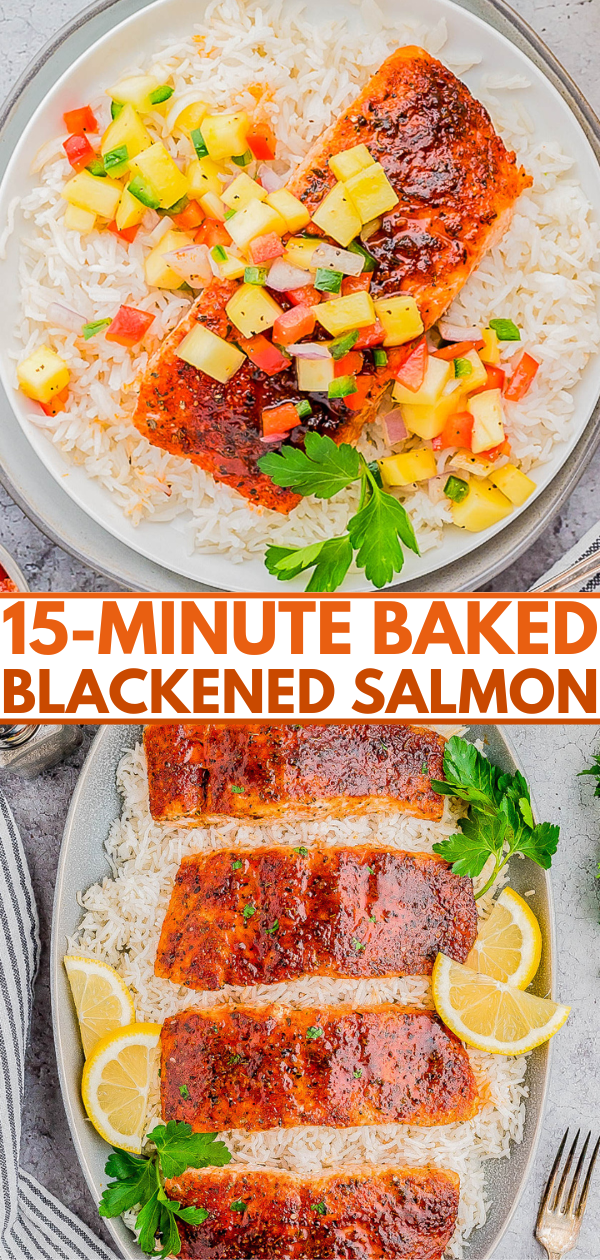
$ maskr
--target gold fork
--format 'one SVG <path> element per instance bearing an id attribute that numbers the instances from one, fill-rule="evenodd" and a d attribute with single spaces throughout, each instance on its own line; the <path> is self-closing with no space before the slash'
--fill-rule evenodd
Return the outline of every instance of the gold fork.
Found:
<path id="1" fill-rule="evenodd" d="M 591 1178 L 600 1147 L 600 1137 L 597 1141 L 590 1159 L 580 1195 L 576 1202 L 578 1187 L 591 1137 L 590 1131 L 586 1138 L 570 1185 L 567 1189 L 567 1180 L 575 1156 L 580 1134 L 579 1130 L 571 1147 L 557 1188 L 554 1192 L 560 1164 L 569 1133 L 568 1128 L 559 1147 L 541 1202 L 535 1233 L 537 1239 L 545 1249 L 549 1260 L 557 1260 L 574 1247 L 577 1242 L 586 1205 Z"/>

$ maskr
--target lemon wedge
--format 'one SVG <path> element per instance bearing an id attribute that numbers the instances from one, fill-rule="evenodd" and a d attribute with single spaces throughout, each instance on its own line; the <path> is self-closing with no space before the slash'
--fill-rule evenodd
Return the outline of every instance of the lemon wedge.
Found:
<path id="1" fill-rule="evenodd" d="M 432 990 L 435 1007 L 443 1022 L 462 1040 L 471 1047 L 498 1054 L 517 1055 L 527 1052 L 542 1044 L 555 1034 L 567 1019 L 570 1008 L 536 996 L 460 964 L 440 953 L 435 960 L 432 977 Z"/>
<path id="2" fill-rule="evenodd" d="M 127 1027 L 115 1029 L 98 1042 L 84 1065 L 82 1081 L 82 1097 L 88 1117 L 100 1135 L 109 1143 L 130 1152 L 140 1153 L 144 1134 L 149 1090 L 156 1079 L 161 1025 L 154 1023 L 134 1023 Z"/>
<path id="3" fill-rule="evenodd" d="M 521 989 L 526 989 L 537 972 L 541 958 L 542 938 L 538 921 L 525 901 L 510 888 L 506 888 L 499 895 L 489 917 L 481 927 L 476 941 L 466 961 L 466 965 L 479 972 L 498 980 L 509 983 Z"/>
<path id="4" fill-rule="evenodd" d="M 123 980 L 113 968 L 100 960 L 67 954 L 63 959 L 71 989 L 79 1023 L 84 1052 L 87 1057 L 98 1041 L 108 1033 L 135 1021 L 135 1010 L 132 997 Z"/>

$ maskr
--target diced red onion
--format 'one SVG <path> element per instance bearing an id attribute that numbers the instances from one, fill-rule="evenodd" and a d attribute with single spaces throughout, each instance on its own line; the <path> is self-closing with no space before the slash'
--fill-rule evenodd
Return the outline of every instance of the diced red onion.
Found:
<path id="1" fill-rule="evenodd" d="M 310 285 L 313 279 L 312 274 L 289 263 L 280 258 L 275 260 L 268 273 L 267 283 L 268 287 L 276 291 L 285 292 L 293 289 Z"/>
<path id="2" fill-rule="evenodd" d="M 155 210 L 148 208 L 145 213 L 141 225 L 144 231 L 148 233 L 152 232 L 157 225 L 162 222 L 161 216 L 159 216 Z"/>
<path id="3" fill-rule="evenodd" d="M 289 436 L 289 432 L 284 432 L 286 433 L 271 434 L 267 436 L 261 436 L 259 440 L 263 443 L 267 444 L 272 443 L 279 443 L 286 440 Z"/>
<path id="4" fill-rule="evenodd" d="M 263 187 L 269 192 L 273 192 L 279 190 L 285 182 L 284 176 L 278 175 L 269 165 L 262 164 L 258 167 L 257 174 Z"/>
<path id="5" fill-rule="evenodd" d="M 402 415 L 400 408 L 396 408 L 382 417 L 382 424 L 387 443 L 391 446 L 400 442 L 406 439 L 408 434 Z"/>
<path id="6" fill-rule="evenodd" d="M 179 276 L 194 288 L 203 288 L 213 279 L 213 273 L 208 246 L 201 244 L 193 244 L 174 251 L 168 251 L 163 257 L 169 267 Z"/>
<path id="7" fill-rule="evenodd" d="M 465 328 L 442 319 L 438 325 L 440 334 L 444 340 L 451 342 L 458 342 L 468 340 L 481 340 L 481 327 L 471 326 Z"/>
<path id="8" fill-rule="evenodd" d="M 85 320 L 83 316 L 74 310 L 60 303 L 53 302 L 49 304 L 46 312 L 48 321 L 61 327 L 71 332 L 80 333 Z"/>
<path id="9" fill-rule="evenodd" d="M 286 346 L 286 352 L 297 358 L 312 359 L 329 359 L 332 357 L 326 345 L 322 343 L 301 342 Z"/>
<path id="10" fill-rule="evenodd" d="M 325 244 L 319 244 L 313 253 L 311 263 L 316 267 L 322 267 L 335 270 L 345 275 L 358 276 L 362 273 L 364 260 L 360 254 Z"/>

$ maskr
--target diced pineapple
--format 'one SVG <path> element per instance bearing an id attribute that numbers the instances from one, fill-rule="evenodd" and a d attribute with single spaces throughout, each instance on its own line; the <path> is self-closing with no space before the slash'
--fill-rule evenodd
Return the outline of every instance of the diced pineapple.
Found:
<path id="1" fill-rule="evenodd" d="M 120 232 L 141 223 L 147 211 L 146 205 L 144 205 L 125 188 L 121 194 L 115 217 L 117 228 Z"/>
<path id="2" fill-rule="evenodd" d="M 372 220 L 393 209 L 399 200 L 380 163 L 375 162 L 353 176 L 346 181 L 344 186 L 361 219 L 361 223 L 365 224 Z"/>
<path id="3" fill-rule="evenodd" d="M 346 247 L 360 232 L 362 225 L 361 219 L 354 205 L 346 192 L 344 183 L 337 183 L 325 197 L 313 214 L 313 222 L 341 246 Z"/>
<path id="4" fill-rule="evenodd" d="M 68 204 L 65 212 L 64 221 L 65 228 L 83 233 L 90 231 L 94 228 L 96 220 L 96 215 L 89 211 L 80 208 L 72 204 Z"/>
<path id="5" fill-rule="evenodd" d="M 204 102 L 199 100 L 190 103 L 178 114 L 174 124 L 176 128 L 189 134 L 193 130 L 199 128 L 210 107 Z"/>
<path id="6" fill-rule="evenodd" d="M 420 335 L 425 328 L 416 302 L 413 297 L 399 295 L 377 301 L 375 305 L 376 314 L 386 333 L 383 344 L 385 348 L 403 344 Z"/>
<path id="7" fill-rule="evenodd" d="M 299 390 L 311 393 L 327 393 L 330 384 L 334 378 L 335 365 L 333 358 L 325 359 L 311 359 L 297 358 L 296 363 L 297 381 Z"/>
<path id="8" fill-rule="evenodd" d="M 87 171 L 83 170 L 71 178 L 64 187 L 61 195 L 67 202 L 91 213 L 97 214 L 105 219 L 114 220 L 122 189 L 121 185 L 108 177 L 95 177 Z"/>
<path id="9" fill-rule="evenodd" d="M 179 289 L 184 281 L 163 259 L 164 254 L 182 248 L 191 243 L 191 237 L 185 233 L 171 228 L 164 235 L 145 260 L 144 266 L 146 281 L 150 286 L 166 289 Z"/>
<path id="10" fill-rule="evenodd" d="M 282 310 L 276 301 L 262 287 L 250 284 L 243 284 L 233 295 L 226 306 L 226 313 L 243 336 L 249 338 L 272 327 Z"/>
<path id="11" fill-rule="evenodd" d="M 247 265 L 245 261 L 236 256 L 229 250 L 225 247 L 221 247 L 225 249 L 226 256 L 226 260 L 218 263 L 220 275 L 225 279 L 237 279 L 243 277 Z"/>
<path id="12" fill-rule="evenodd" d="M 204 157 L 200 159 L 193 159 L 188 165 L 185 172 L 188 183 L 188 196 L 192 199 L 198 199 L 206 193 L 211 192 L 220 197 L 223 190 L 223 181 L 219 177 L 219 167 L 210 157 Z"/>
<path id="13" fill-rule="evenodd" d="M 503 413 L 500 389 L 487 390 L 468 399 L 468 409 L 474 416 L 471 444 L 472 452 L 477 453 L 488 450 L 500 444 L 504 441 Z"/>
<path id="14" fill-rule="evenodd" d="M 343 182 L 347 180 L 369 166 L 374 164 L 374 160 L 365 144 L 359 144 L 330 157 L 328 164 L 336 179 Z"/>
<path id="15" fill-rule="evenodd" d="M 211 192 L 207 192 L 199 198 L 199 204 L 205 215 L 209 218 L 222 222 L 225 218 L 226 208 L 221 198 L 217 195 Z"/>
<path id="16" fill-rule="evenodd" d="M 17 368 L 17 375 L 20 388 L 31 399 L 46 404 L 69 384 L 70 374 L 67 363 L 47 345 L 43 345 L 29 355 Z"/>
<path id="17" fill-rule="evenodd" d="M 106 93 L 117 102 L 131 105 L 138 110 L 149 110 L 153 108 L 149 100 L 150 94 L 159 86 L 159 82 L 155 77 L 148 75 L 140 75 L 127 78 L 117 84 Z"/>
<path id="18" fill-rule="evenodd" d="M 313 308 L 318 320 L 333 337 L 346 331 L 370 326 L 375 323 L 375 310 L 370 294 L 365 291 L 359 291 L 335 300 L 323 302 Z"/>
<path id="19" fill-rule="evenodd" d="M 485 478 L 469 482 L 469 494 L 459 503 L 451 502 L 451 512 L 454 523 L 470 532 L 479 532 L 499 522 L 512 511 L 512 505 L 508 498 L 493 485 L 490 480 Z"/>
<path id="20" fill-rule="evenodd" d="M 493 470 L 493 462 L 488 459 L 484 459 L 481 455 L 473 454 L 471 450 L 460 448 L 455 452 L 449 464 L 453 468 L 459 468 L 471 473 L 476 476 L 482 477 L 490 475 Z"/>
<path id="21" fill-rule="evenodd" d="M 234 156 L 240 156 L 247 151 L 247 137 L 250 125 L 248 116 L 243 110 L 232 114 L 206 115 L 202 122 L 202 136 L 210 157 L 216 160 Z"/>
<path id="22" fill-rule="evenodd" d="M 264 202 L 254 199 L 227 221 L 227 228 L 233 240 L 240 250 L 244 250 L 255 237 L 271 232 L 281 236 L 287 231 L 285 222 L 278 212 Z"/>
<path id="23" fill-rule="evenodd" d="M 310 214 L 301 201 L 292 194 L 285 187 L 267 194 L 266 202 L 282 216 L 286 223 L 288 232 L 301 231 L 310 221 Z"/>
<path id="24" fill-rule="evenodd" d="M 237 212 L 254 200 L 264 201 L 267 197 L 267 192 L 260 184 L 242 171 L 221 195 L 225 205 Z"/>
<path id="25" fill-rule="evenodd" d="M 176 351 L 178 357 L 221 383 L 226 383 L 237 371 L 246 357 L 239 349 L 200 324 L 196 324 L 182 341 Z"/>
<path id="26" fill-rule="evenodd" d="M 459 357 L 470 363 L 472 370 L 469 376 L 460 377 L 461 387 L 466 393 L 470 393 L 475 390 L 479 389 L 487 383 L 487 373 L 484 365 L 479 355 L 474 349 Z"/>
<path id="27" fill-rule="evenodd" d="M 456 399 L 454 394 L 442 394 L 438 401 L 431 405 L 418 406 L 402 404 L 402 417 L 408 430 L 424 440 L 432 440 L 442 432 L 448 419 L 456 410 Z"/>
<path id="28" fill-rule="evenodd" d="M 101 140 L 101 151 L 102 155 L 122 146 L 127 148 L 127 162 L 152 145 L 152 139 L 150 135 L 132 105 L 127 104 L 106 130 Z M 125 162 L 123 168 L 127 167 Z"/>
<path id="29" fill-rule="evenodd" d="M 424 380 L 420 388 L 414 392 L 399 382 L 395 383 L 393 391 L 393 399 L 402 404 L 422 406 L 435 404 L 441 395 L 445 385 L 453 376 L 453 364 L 429 355 Z"/>
<path id="30" fill-rule="evenodd" d="M 312 257 L 315 251 L 321 242 L 319 238 L 297 238 L 293 237 L 286 240 L 285 247 L 284 260 L 292 265 L 304 270 L 312 268 Z"/>
<path id="31" fill-rule="evenodd" d="M 501 468 L 490 473 L 490 480 L 515 506 L 521 506 L 537 488 L 535 482 L 514 465 L 506 464 Z"/>
<path id="32" fill-rule="evenodd" d="M 484 344 L 483 348 L 479 351 L 479 355 L 483 363 L 491 365 L 497 365 L 500 360 L 500 347 L 496 331 L 490 328 L 485 328 L 481 334 Z"/>
<path id="33" fill-rule="evenodd" d="M 386 457 L 378 462 L 384 487 L 402 486 L 423 480 L 427 480 L 437 474 L 437 464 L 432 450 L 424 448 Z"/>
<path id="34" fill-rule="evenodd" d="M 168 209 L 188 193 L 188 180 L 182 173 L 162 143 L 158 141 L 134 157 L 130 162 L 130 167 L 133 172 L 140 175 L 153 191 L 161 208 Z"/>

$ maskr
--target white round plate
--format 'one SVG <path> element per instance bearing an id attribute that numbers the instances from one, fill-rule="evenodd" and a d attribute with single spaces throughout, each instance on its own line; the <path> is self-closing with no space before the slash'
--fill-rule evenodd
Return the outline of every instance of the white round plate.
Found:
<path id="1" fill-rule="evenodd" d="M 6 261 L 0 263 L 0 278 L 5 296 L 0 313 L 0 375 L 11 406 L 31 446 L 54 479 L 89 517 L 130 549 L 167 570 L 209 587 L 238 591 L 281 591 L 283 586 L 268 574 L 260 557 L 235 565 L 225 555 L 188 554 L 184 518 L 166 523 L 132 525 L 112 499 L 109 492 L 61 454 L 29 419 L 27 399 L 13 388 L 14 367 L 7 355 L 17 347 L 14 336 L 19 310 L 18 259 L 17 239 L 26 224 L 19 214 Z M 593 148 L 569 105 L 545 73 L 508 38 L 476 15 L 447 0 L 379 0 L 386 14 L 401 11 L 403 20 L 413 17 L 432 26 L 443 17 L 448 25 L 448 40 L 442 54 L 449 59 L 475 60 L 479 63 L 463 77 L 477 97 L 482 77 L 491 71 L 526 76 L 531 85 L 525 92 L 527 107 L 538 126 L 540 138 L 550 137 L 575 158 L 575 171 L 592 205 L 600 216 L 600 169 Z M 35 178 L 28 172 L 32 153 L 61 129 L 64 109 L 101 91 L 138 57 L 140 47 L 150 50 L 168 35 L 179 36 L 203 19 L 205 0 L 158 0 L 122 21 L 84 52 L 52 87 L 31 118 L 15 148 L 0 188 L 0 223 L 5 223 L 9 202 L 17 195 L 24 195 L 34 186 Z M 592 358 L 575 390 L 576 414 L 568 441 L 557 445 L 551 460 L 536 471 L 537 491 L 525 506 L 482 536 L 447 527 L 441 545 L 420 558 L 407 554 L 401 582 L 418 582 L 446 566 L 460 564 L 476 548 L 495 548 L 497 534 L 514 525 L 521 513 L 536 521 L 537 500 L 559 472 L 587 426 L 600 392 L 600 355 Z M 344 17 L 353 27 L 360 21 L 356 8 L 334 0 L 326 15 Z M 347 578 L 344 590 L 372 590 L 362 574 Z M 305 15 L 319 23 L 320 0 L 307 0 Z M 286 584 L 286 589 L 303 589 L 305 577 Z"/>

